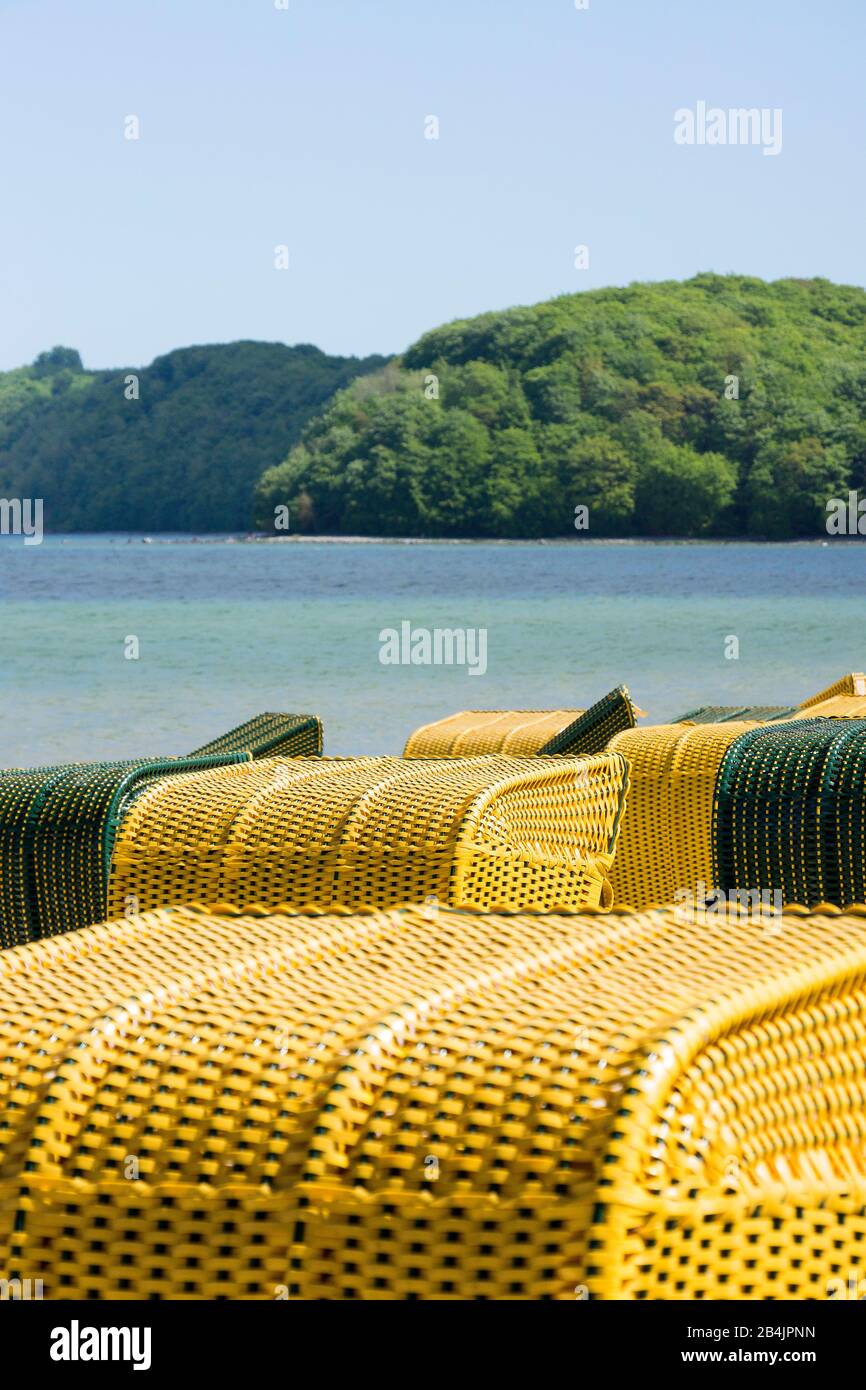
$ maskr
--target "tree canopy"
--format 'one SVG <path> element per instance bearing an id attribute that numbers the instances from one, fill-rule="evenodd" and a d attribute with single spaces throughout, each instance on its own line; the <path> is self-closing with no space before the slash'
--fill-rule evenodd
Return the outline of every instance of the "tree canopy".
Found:
<path id="1" fill-rule="evenodd" d="M 42 497 L 49 529 L 181 531 L 272 529 L 288 507 L 291 529 L 319 533 L 467 537 L 755 535 L 781 539 L 824 533 L 827 501 L 866 487 L 866 291 L 820 279 L 775 281 L 707 273 L 692 279 L 590 291 L 447 324 L 426 333 L 398 359 L 329 357 L 314 347 L 248 342 L 178 349 L 144 367 L 88 372 L 75 349 L 58 346 L 40 354 L 32 366 L 0 374 L 0 496 Z M 589 523 L 574 531 L 578 510 Z"/>
<path id="2" fill-rule="evenodd" d="M 698 536 L 749 534 L 778 538 L 814 535 L 824 530 L 826 501 L 866 482 L 866 291 L 818 279 L 776 281 L 706 273 L 685 282 L 662 282 L 581 293 L 448 324 L 424 334 L 403 356 L 342 390 L 309 422 L 283 462 L 265 471 L 256 493 L 256 524 L 271 530 L 275 507 L 287 504 L 309 531 L 396 535 L 534 537 L 574 533 L 575 507 L 589 507 L 589 535 Z"/>
<path id="3" fill-rule="evenodd" d="M 32 366 L 0 374 L 0 496 L 42 497 L 46 527 L 55 530 L 234 531 L 250 527 L 254 486 L 264 470 L 281 457 L 298 438 L 304 424 L 334 393 L 360 374 L 382 367 L 387 358 L 329 357 L 313 346 L 239 342 L 175 350 L 144 367 L 85 372 L 76 350 L 59 346 L 40 354 Z"/>

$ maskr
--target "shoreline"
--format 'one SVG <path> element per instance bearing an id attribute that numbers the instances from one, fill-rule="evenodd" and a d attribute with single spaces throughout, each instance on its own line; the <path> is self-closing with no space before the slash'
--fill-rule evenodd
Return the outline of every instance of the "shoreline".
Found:
<path id="1" fill-rule="evenodd" d="M 827 547 L 831 542 L 856 543 L 866 537 L 851 535 L 824 537 L 777 539 L 756 537 L 692 537 L 670 536 L 648 537 L 583 537 L 558 536 L 537 538 L 461 537 L 411 537 L 348 535 L 288 535 L 274 536 L 263 533 L 161 533 L 101 531 L 97 532 L 45 533 L 43 540 L 62 544 L 103 540 L 112 544 L 196 545 L 325 545 L 494 546 L 503 547 L 558 546 L 621 547 L 682 546 Z"/>

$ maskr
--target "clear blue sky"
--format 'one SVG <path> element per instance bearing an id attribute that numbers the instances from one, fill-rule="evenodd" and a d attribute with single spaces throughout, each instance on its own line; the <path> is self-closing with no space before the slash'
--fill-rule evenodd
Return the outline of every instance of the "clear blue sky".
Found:
<path id="1" fill-rule="evenodd" d="M 331 353 L 399 352 L 424 330 L 448 319 L 591 287 L 730 270 L 768 277 L 819 275 L 864 284 L 866 4 L 861 0 L 600 0 L 577 12 L 573 0 L 291 0 L 285 12 L 268 0 L 0 0 L 0 369 L 21 364 L 56 342 L 77 347 L 89 367 L 136 365 L 176 346 L 245 338 L 315 343 Z M 673 141 L 673 112 L 702 100 L 712 105 L 783 108 L 783 149 L 775 159 L 752 147 L 679 147 Z M 131 113 L 142 122 L 139 142 L 123 139 L 123 121 Z M 273 269 L 273 248 L 290 246 L 290 270 Z M 573 266 L 575 244 L 590 245 L 590 270 Z M 423 138 L 428 114 L 440 120 L 439 141 Z"/>

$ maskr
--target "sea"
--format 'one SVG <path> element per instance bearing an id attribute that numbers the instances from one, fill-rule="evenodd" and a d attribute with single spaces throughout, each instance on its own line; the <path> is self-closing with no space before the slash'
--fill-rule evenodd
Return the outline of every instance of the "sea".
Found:
<path id="1" fill-rule="evenodd" d="M 624 683 L 651 723 L 674 719 L 700 704 L 796 704 L 847 672 L 866 669 L 866 543 L 839 538 L 807 543 L 623 542 L 431 542 L 359 539 L 262 541 L 233 536 L 48 535 L 38 546 L 13 536 L 0 538 L 0 767 L 183 754 L 261 711 L 286 711 L 321 715 L 326 754 L 400 753 L 413 728 L 461 709 L 584 708 L 615 686 Z M 464 631 L 471 646 L 484 632 L 485 660 L 461 665 L 404 663 L 401 656 L 435 654 L 434 630 Z"/>

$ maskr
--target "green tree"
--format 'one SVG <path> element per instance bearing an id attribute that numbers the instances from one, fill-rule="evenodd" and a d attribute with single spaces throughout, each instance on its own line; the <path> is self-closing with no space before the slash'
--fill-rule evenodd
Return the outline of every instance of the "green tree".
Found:
<path id="1" fill-rule="evenodd" d="M 734 464 L 719 454 L 699 454 L 687 447 L 666 444 L 642 464 L 635 493 L 635 520 L 640 531 L 647 535 L 674 535 L 699 536 L 707 533 L 717 524 L 733 498 L 737 477 Z"/>
<path id="2" fill-rule="evenodd" d="M 814 436 L 792 442 L 770 442 L 757 455 L 749 477 L 746 508 L 748 530 L 752 533 L 778 539 L 794 536 L 808 536 L 825 529 L 827 503 L 831 498 L 846 497 L 850 472 L 844 449 L 839 446 L 825 446 Z"/>
<path id="3" fill-rule="evenodd" d="M 183 349 L 157 359 L 148 367 L 84 373 L 77 351 L 58 347 L 40 355 L 33 367 L 0 374 L 0 495 L 43 497 L 46 527 L 57 530 L 231 531 L 251 526 L 254 491 L 263 473 L 286 455 L 303 428 L 337 391 L 362 373 L 381 370 L 383 359 L 332 358 L 307 345 L 291 348 L 279 344 L 239 343 Z M 345 422 L 346 448 L 351 453 L 359 420 Z"/>
<path id="4" fill-rule="evenodd" d="M 0 495 L 45 497 L 46 523 L 53 528 L 239 529 L 251 522 L 273 530 L 275 506 L 290 506 L 293 530 L 431 535 L 574 535 L 574 506 L 585 500 L 597 534 L 824 535 L 826 500 L 866 485 L 866 291 L 820 279 L 765 282 L 754 277 L 705 273 L 681 283 L 638 284 L 579 293 L 446 324 L 424 334 L 399 360 L 329 358 L 311 346 L 247 343 L 180 350 L 140 370 L 138 399 L 124 398 L 125 371 L 85 372 L 74 349 L 52 348 L 31 366 L 0 374 Z"/>
<path id="5" fill-rule="evenodd" d="M 600 433 L 581 439 L 570 451 L 567 463 L 566 483 L 569 500 L 575 505 L 585 505 L 589 508 L 590 532 L 604 535 L 626 529 L 631 520 L 635 505 L 636 464 L 623 445 L 613 438 Z"/>

